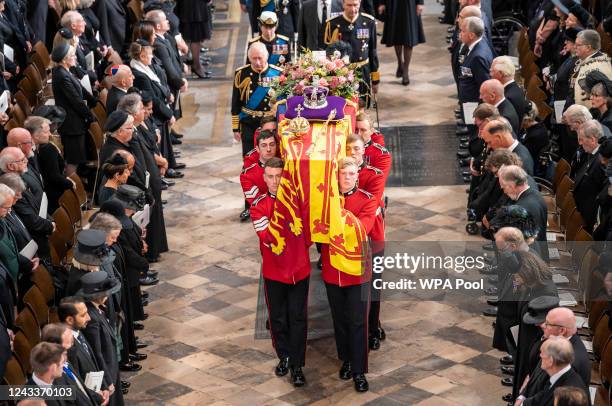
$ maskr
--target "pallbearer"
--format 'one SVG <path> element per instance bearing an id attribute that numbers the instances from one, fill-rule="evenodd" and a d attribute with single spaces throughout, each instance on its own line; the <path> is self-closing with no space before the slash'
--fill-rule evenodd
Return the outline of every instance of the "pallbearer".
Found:
<path id="1" fill-rule="evenodd" d="M 277 192 L 283 170 L 283 162 L 280 158 L 274 157 L 265 162 L 263 177 L 269 191 L 255 200 L 251 207 L 251 219 L 260 240 L 260 248 L 262 256 L 262 270 L 273 345 L 279 358 L 279 362 L 275 370 L 276 376 L 285 376 L 290 370 L 292 384 L 297 387 L 305 385 L 305 378 L 302 369 L 305 363 L 305 355 L 307 331 L 307 304 L 310 270 L 308 255 L 308 248 L 305 244 L 303 249 L 292 253 L 292 257 L 296 258 L 295 263 L 308 264 L 300 267 L 280 268 L 274 262 L 270 244 L 273 240 L 270 235 L 268 226 L 273 214 Z"/>
<path id="2" fill-rule="evenodd" d="M 334 268 L 330 262 L 330 251 L 328 243 L 322 245 L 322 256 L 323 268 L 322 275 L 325 285 L 333 319 L 335 339 L 339 358 L 344 361 L 338 375 L 344 380 L 353 379 L 355 390 L 359 392 L 368 391 L 369 387 L 366 377 L 368 362 L 368 329 L 369 285 L 371 277 L 370 258 L 364 258 L 365 262 L 361 275 L 352 275 L 341 269 Z M 363 226 L 368 235 L 371 231 L 374 224 L 378 203 L 375 197 L 357 186 L 359 168 L 354 158 L 345 158 L 338 161 L 339 177 L 339 190 L 344 200 L 344 208 L 352 213 Z"/>

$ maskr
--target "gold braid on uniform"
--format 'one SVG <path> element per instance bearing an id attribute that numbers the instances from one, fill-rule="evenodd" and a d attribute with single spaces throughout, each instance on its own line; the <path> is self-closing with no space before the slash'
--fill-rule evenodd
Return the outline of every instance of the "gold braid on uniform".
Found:
<path id="1" fill-rule="evenodd" d="M 331 24 L 328 22 L 326 25 L 324 37 L 324 42 L 326 45 L 330 45 L 337 41 L 338 41 L 339 34 L 339 30 L 338 28 L 334 28 L 332 32 L 330 33 L 331 28 Z"/>
<path id="2" fill-rule="evenodd" d="M 250 93 L 249 93 L 251 82 L 251 78 L 249 77 L 245 78 L 242 82 L 238 82 L 240 81 L 240 76 L 242 75 L 236 75 L 235 78 L 234 86 L 240 91 L 240 100 L 246 102 L 248 102 L 250 97 Z"/>

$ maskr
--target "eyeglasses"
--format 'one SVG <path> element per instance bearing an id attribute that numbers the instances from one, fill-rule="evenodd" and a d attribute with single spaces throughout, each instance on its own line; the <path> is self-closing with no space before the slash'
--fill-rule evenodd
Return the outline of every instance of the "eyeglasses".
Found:
<path id="1" fill-rule="evenodd" d="M 18 146 L 25 145 L 32 145 L 33 143 L 32 141 L 29 141 L 25 142 L 19 143 L 17 144 Z"/>
<path id="2" fill-rule="evenodd" d="M 545 327 L 554 327 L 565 328 L 565 326 L 556 324 L 554 324 L 550 323 L 546 321 L 543 323 Z"/>
<path id="3" fill-rule="evenodd" d="M 27 157 L 25 157 L 19 160 L 13 161 L 10 163 L 27 163 L 28 161 Z"/>

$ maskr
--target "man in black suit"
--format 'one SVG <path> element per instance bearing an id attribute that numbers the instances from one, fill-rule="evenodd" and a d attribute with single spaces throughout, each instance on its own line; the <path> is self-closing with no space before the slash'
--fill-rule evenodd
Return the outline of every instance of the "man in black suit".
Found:
<path id="1" fill-rule="evenodd" d="M 183 78 L 182 71 L 182 64 L 175 43 L 174 47 L 166 35 L 170 28 L 168 20 L 164 12 L 160 10 L 151 10 L 146 15 L 146 19 L 155 23 L 155 33 L 154 54 L 161 62 L 161 64 L 167 76 L 168 85 L 175 95 L 179 90 L 183 91 L 187 91 L 187 81 Z"/>
<path id="2" fill-rule="evenodd" d="M 58 323 L 52 323 L 44 326 L 42 330 L 41 341 L 51 343 L 62 345 L 65 351 L 65 361 L 63 365 L 63 373 L 61 377 L 55 380 L 55 383 L 59 385 L 72 385 L 75 390 L 75 401 L 76 405 L 99 405 L 105 402 L 110 396 L 110 392 L 106 390 L 95 391 L 85 386 L 85 378 L 81 378 L 76 372 L 67 355 L 74 346 L 74 338 L 72 330 L 64 324 Z"/>
<path id="3" fill-rule="evenodd" d="M 127 13 L 122 1 L 118 0 L 107 0 L 103 1 L 96 1 L 90 6 L 100 21 L 100 26 L 99 30 L 102 43 L 114 49 L 117 53 L 121 54 L 125 45 L 130 43 L 126 42 L 127 20 Z"/>
<path id="4" fill-rule="evenodd" d="M 25 384 L 42 387 L 51 387 L 58 384 L 56 380 L 60 379 L 64 373 L 63 368 L 66 358 L 65 350 L 62 345 L 43 341 L 32 348 L 30 355 L 30 363 L 33 371 L 32 375 Z M 62 400 L 44 400 L 48 406 L 62 406 L 71 404 L 70 401 Z"/>
<path id="5" fill-rule="evenodd" d="M 512 127 L 509 122 L 502 116 L 490 120 L 486 125 L 481 133 L 482 138 L 490 149 L 494 150 L 502 148 L 513 152 L 519 156 L 523 163 L 522 167 L 529 175 L 533 175 L 534 166 L 534 162 L 528 149 L 513 137 Z"/>
<path id="6" fill-rule="evenodd" d="M 506 119 L 511 125 L 514 139 L 515 137 L 516 139 L 521 127 L 521 121 L 520 121 L 516 111 L 511 103 L 504 97 L 504 88 L 502 83 L 495 79 L 490 79 L 484 82 L 483 82 L 480 88 L 480 98 L 485 102 L 495 106 L 498 110 L 500 115 Z"/>
<path id="7" fill-rule="evenodd" d="M 459 99 L 460 103 L 474 102 L 478 102 L 480 97 L 479 91 L 481 84 L 490 78 L 489 72 L 491 63 L 493 58 L 492 51 L 486 41 L 482 41 L 484 33 L 484 27 L 482 19 L 475 17 L 467 17 L 461 22 L 459 38 L 463 45 L 464 55 L 463 61 L 459 66 L 458 79 Z"/>
<path id="8" fill-rule="evenodd" d="M 324 34 L 325 22 L 329 19 L 334 17 L 342 13 L 343 9 L 341 0 L 305 0 L 300 10 L 298 22 L 298 49 L 306 48 L 312 50 L 321 50 L 325 49 L 324 38 Z"/>
<path id="9" fill-rule="evenodd" d="M 31 135 L 25 128 L 18 127 L 10 130 L 7 136 L 7 140 L 8 146 L 19 148 L 28 159 L 27 171 L 23 173 L 22 177 L 27 186 L 28 190 L 32 193 L 36 201 L 42 201 L 44 192 L 44 186 L 42 177 L 39 170 L 37 158 L 32 149 L 33 143 Z"/>
<path id="10" fill-rule="evenodd" d="M 106 110 L 107 114 L 110 114 L 117 109 L 117 106 L 120 100 L 127 94 L 129 89 L 134 85 L 134 76 L 129 66 L 125 65 L 119 65 L 110 68 L 111 80 L 112 86 L 108 93 L 106 103 Z"/>
<path id="11" fill-rule="evenodd" d="M 529 397 L 519 396 L 515 402 L 515 406 L 553 406 L 554 402 L 554 390 L 559 387 L 576 387 L 581 389 L 588 393 L 588 388 L 578 373 L 571 367 L 574 360 L 574 353 L 571 342 L 565 337 L 550 336 L 542 345 L 540 349 L 541 369 L 547 374 L 548 378 L 543 388 L 535 394 Z"/>
<path id="12" fill-rule="evenodd" d="M 492 78 L 501 82 L 504 88 L 504 97 L 510 102 L 514 108 L 518 117 L 519 123 L 522 123 L 527 107 L 527 103 L 523 89 L 514 81 L 515 73 L 515 66 L 509 56 L 499 56 L 493 60 L 490 73 Z"/>
<path id="13" fill-rule="evenodd" d="M 534 221 L 538 231 L 536 239 L 537 244 L 534 248 L 540 255 L 543 260 L 548 261 L 548 252 L 546 235 L 547 219 L 547 207 L 545 202 L 537 189 L 531 187 L 528 182 L 529 178 L 525 170 L 519 166 L 513 165 L 501 167 L 498 172 L 499 183 L 505 194 L 517 205 L 522 207 L 530 214 Z"/>
<path id="14" fill-rule="evenodd" d="M 50 256 L 48 237 L 55 229 L 55 223 L 48 219 L 46 213 L 41 213 L 41 202 L 36 200 L 33 194 L 26 189 L 22 194 L 22 198 L 15 203 L 14 209 L 23 223 L 38 245 L 38 253 L 41 258 L 45 258 Z M 22 176 L 27 170 L 27 166 L 28 160 L 20 149 L 13 147 L 8 147 L 0 152 L 0 169 L 5 173 L 16 173 Z"/>
<path id="15" fill-rule="evenodd" d="M 604 137 L 602 125 L 597 120 L 587 120 L 578 130 L 578 142 L 584 151 L 581 158 L 581 163 L 574 176 L 574 195 L 576 202 L 576 207 L 584 219 L 586 231 L 592 232 L 597 216 L 598 207 L 597 196 L 604 186 L 606 179 L 606 169 L 600 160 L 599 145 L 599 140 Z"/>
<path id="16" fill-rule="evenodd" d="M 88 373 L 101 370 L 94 356 L 92 348 L 87 339 L 81 332 L 87 325 L 90 319 L 86 304 L 82 298 L 72 296 L 63 298 L 58 307 L 58 318 L 71 332 L 74 338 L 73 346 L 68 351 L 68 359 L 76 374 L 84 381 Z M 115 390 L 114 383 L 104 380 L 102 387 L 112 392 Z"/>

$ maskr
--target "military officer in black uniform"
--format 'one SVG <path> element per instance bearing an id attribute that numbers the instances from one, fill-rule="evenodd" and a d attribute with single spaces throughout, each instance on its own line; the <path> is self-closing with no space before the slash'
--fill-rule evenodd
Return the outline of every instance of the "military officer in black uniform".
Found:
<path id="1" fill-rule="evenodd" d="M 254 133 L 261 123 L 261 119 L 265 116 L 272 116 L 269 93 L 274 77 L 280 75 L 281 71 L 277 66 L 268 64 L 269 54 L 263 42 L 255 42 L 249 47 L 248 56 L 250 63 L 237 69 L 234 79 L 231 110 L 232 118 L 232 128 L 235 140 L 242 143 L 243 157 L 254 148 Z M 245 209 L 240 215 L 241 222 L 249 218 L 249 204 L 245 200 Z"/>
<path id="2" fill-rule="evenodd" d="M 274 12 L 264 11 L 258 19 L 260 31 L 261 35 L 257 36 L 249 41 L 249 46 L 256 42 L 260 42 L 265 45 L 269 54 L 268 61 L 269 64 L 279 66 L 291 60 L 290 41 L 288 37 L 276 33 L 278 21 L 277 15 Z"/>
<path id="3" fill-rule="evenodd" d="M 345 41 L 351 45 L 352 51 L 350 58 L 350 62 L 361 68 L 363 74 L 362 77 L 369 87 L 360 89 L 361 96 L 366 98 L 367 105 L 369 105 L 368 95 L 377 93 L 379 80 L 379 63 L 376 48 L 377 35 L 376 34 L 376 25 L 374 17 L 368 14 L 359 12 L 360 6 L 360 0 L 343 0 L 343 14 L 330 19 L 326 22 L 324 39 L 325 45 L 330 45 L 339 40 Z"/>

